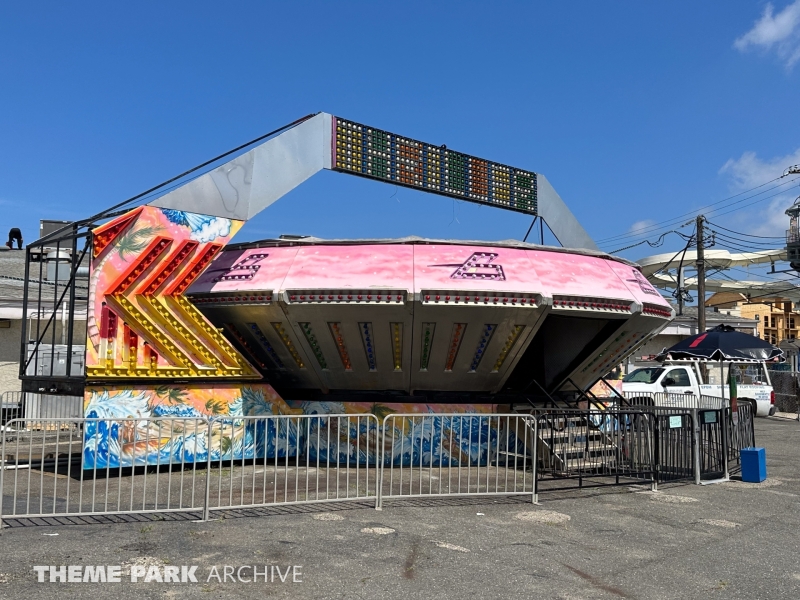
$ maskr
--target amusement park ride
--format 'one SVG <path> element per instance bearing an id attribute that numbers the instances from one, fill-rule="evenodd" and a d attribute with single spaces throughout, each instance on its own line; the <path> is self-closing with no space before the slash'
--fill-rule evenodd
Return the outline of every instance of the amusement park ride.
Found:
<path id="1" fill-rule="evenodd" d="M 487 412 L 502 406 L 574 400 L 672 320 L 673 310 L 633 263 L 600 252 L 543 175 L 470 156 L 319 112 L 182 186 L 128 211 L 113 210 L 74 224 L 31 245 L 71 249 L 70 280 L 53 292 L 54 315 L 69 312 L 68 349 L 82 340 L 73 320 L 75 307 L 86 302 L 86 372 L 66 366 L 66 372 L 31 368 L 54 352 L 49 322 L 23 334 L 23 371 L 24 391 L 85 396 L 85 415 L 247 414 L 360 413 L 397 408 L 422 412 Z M 500 243 L 424 239 L 330 240 L 311 238 L 227 244 L 245 222 L 324 168 L 534 216 L 545 221 L 564 248 L 509 241 Z M 91 272 L 86 290 L 74 284 L 83 253 L 90 257 Z"/>

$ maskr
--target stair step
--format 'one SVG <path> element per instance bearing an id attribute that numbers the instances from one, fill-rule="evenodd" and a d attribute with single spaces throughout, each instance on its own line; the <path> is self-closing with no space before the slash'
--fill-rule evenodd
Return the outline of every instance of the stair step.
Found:
<path id="1" fill-rule="evenodd" d="M 530 455 L 511 452 L 499 450 L 497 454 L 503 455 L 508 457 L 527 458 L 525 459 L 530 458 Z"/>
<path id="2" fill-rule="evenodd" d="M 586 453 L 575 451 L 577 452 L 563 453 L 557 453 L 553 456 L 561 460 L 580 460 L 603 459 L 616 459 L 616 453 Z"/>
<path id="3" fill-rule="evenodd" d="M 552 440 L 558 443 L 565 439 L 574 439 L 577 441 L 585 441 L 588 436 L 589 441 L 593 440 L 602 439 L 606 435 L 600 431 L 593 430 L 586 432 L 579 433 L 573 432 L 560 432 L 556 433 L 540 432 L 540 436 L 543 441 L 548 442 Z"/>
<path id="4" fill-rule="evenodd" d="M 610 462 L 594 461 L 587 461 L 579 464 L 571 463 L 566 464 L 562 473 L 568 473 L 571 471 L 585 471 L 593 469 L 598 469 L 607 467 L 609 468 L 614 466 L 614 463 Z"/>

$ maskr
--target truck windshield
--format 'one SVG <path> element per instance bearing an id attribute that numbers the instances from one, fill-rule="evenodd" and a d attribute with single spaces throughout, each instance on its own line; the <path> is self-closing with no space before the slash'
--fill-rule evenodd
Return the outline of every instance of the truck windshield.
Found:
<path id="1" fill-rule="evenodd" d="M 650 384 L 655 383 L 660 376 L 664 372 L 663 368 L 654 368 L 643 368 L 637 369 L 625 376 L 623 380 L 625 382 L 633 382 Z"/>

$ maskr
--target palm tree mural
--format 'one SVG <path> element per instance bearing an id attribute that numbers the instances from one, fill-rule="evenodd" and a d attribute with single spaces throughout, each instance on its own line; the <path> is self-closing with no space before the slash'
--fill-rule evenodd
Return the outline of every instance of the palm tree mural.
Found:
<path id="1" fill-rule="evenodd" d="M 146 248 L 154 236 L 164 230 L 159 226 L 144 226 L 137 229 L 132 229 L 123 235 L 114 245 L 114 249 L 108 252 L 97 265 L 93 266 L 89 287 L 89 298 L 94 299 L 100 275 L 107 261 L 115 254 L 124 262 L 128 262 L 129 257 L 137 255 Z M 90 301 L 88 308 L 87 320 L 89 337 L 94 345 L 98 347 L 100 335 L 95 313 L 95 303 Z"/>
<path id="2" fill-rule="evenodd" d="M 155 392 L 158 397 L 164 399 L 167 403 L 173 405 L 180 404 L 184 404 L 187 402 L 188 390 L 177 388 L 172 388 L 168 386 L 160 386 L 156 388 Z"/>
<path id="3" fill-rule="evenodd" d="M 205 402 L 205 407 L 209 414 L 214 415 L 222 415 L 228 413 L 228 404 L 224 400 L 211 398 Z"/>

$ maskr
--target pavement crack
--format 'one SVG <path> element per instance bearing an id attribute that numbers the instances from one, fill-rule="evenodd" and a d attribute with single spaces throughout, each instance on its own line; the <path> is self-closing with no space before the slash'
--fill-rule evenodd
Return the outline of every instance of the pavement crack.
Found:
<path id="1" fill-rule="evenodd" d="M 561 563 L 564 567 L 568 569 L 597 588 L 620 597 L 628 599 L 633 597 L 620 589 L 604 583 L 598 578 L 569 565 Z"/>
<path id="2" fill-rule="evenodd" d="M 419 556 L 419 552 L 420 542 L 416 540 L 412 545 L 411 550 L 404 564 L 403 576 L 407 579 L 414 579 L 414 570 L 416 562 Z"/>

